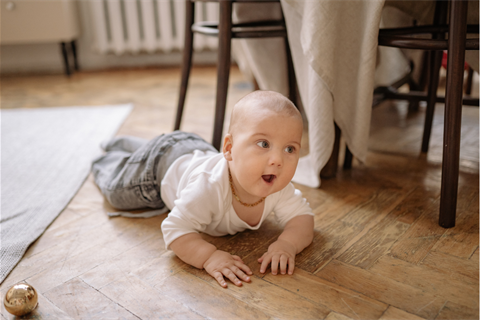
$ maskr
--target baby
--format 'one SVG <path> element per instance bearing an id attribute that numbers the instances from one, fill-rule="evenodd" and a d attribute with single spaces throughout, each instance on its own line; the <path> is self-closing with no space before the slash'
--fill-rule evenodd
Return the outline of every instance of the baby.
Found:
<path id="1" fill-rule="evenodd" d="M 292 102 L 280 94 L 269 91 L 256 91 L 247 95 L 236 104 L 233 110 L 229 130 L 224 139 L 223 153 L 219 153 L 198 136 L 178 131 L 158 137 L 149 142 L 136 138 L 116 138 L 105 147 L 107 154 L 96 160 L 92 169 L 98 186 L 113 206 L 122 209 L 135 209 L 147 207 L 171 210 L 161 226 L 166 246 L 185 262 L 200 269 L 204 268 L 222 287 L 227 287 L 226 278 L 239 287 L 243 281 L 250 282 L 251 270 L 239 257 L 218 249 L 200 236 L 199 231 L 216 237 L 248 230 L 258 230 L 269 214 L 273 212 L 278 223 L 284 226 L 284 230 L 278 238 L 259 259 L 261 273 L 265 273 L 269 265 L 273 274 L 293 274 L 296 255 L 313 241 L 313 214 L 307 202 L 291 183 L 298 162 L 303 128 L 302 117 Z"/>

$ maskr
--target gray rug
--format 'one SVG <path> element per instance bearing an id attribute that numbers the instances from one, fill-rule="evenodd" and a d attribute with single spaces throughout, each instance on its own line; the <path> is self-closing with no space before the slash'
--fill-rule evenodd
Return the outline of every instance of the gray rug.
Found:
<path id="1" fill-rule="evenodd" d="M 92 160 L 101 154 L 100 143 L 114 135 L 132 109 L 132 105 L 119 105 L 115 106 L 89 107 L 67 107 L 32 109 L 1 110 L 1 182 L 0 187 L 1 193 L 0 230 L 1 234 L 0 251 L 0 284 L 23 256 L 28 248 L 46 229 L 68 204 L 88 176 Z"/>

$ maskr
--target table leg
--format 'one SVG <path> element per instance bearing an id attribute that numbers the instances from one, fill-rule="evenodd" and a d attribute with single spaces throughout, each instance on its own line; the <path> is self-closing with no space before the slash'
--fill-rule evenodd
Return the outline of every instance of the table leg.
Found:
<path id="1" fill-rule="evenodd" d="M 335 135 L 334 146 L 332 152 L 332 153 L 327 163 L 321 171 L 320 173 L 320 177 L 326 179 L 335 177 L 337 172 L 338 164 L 339 153 L 340 143 L 341 131 L 335 122 Z"/>

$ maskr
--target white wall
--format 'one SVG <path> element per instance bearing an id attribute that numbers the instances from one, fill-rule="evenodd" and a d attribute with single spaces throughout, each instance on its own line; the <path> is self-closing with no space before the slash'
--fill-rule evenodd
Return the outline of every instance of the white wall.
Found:
<path id="1" fill-rule="evenodd" d="M 77 41 L 77 50 L 79 65 L 82 70 L 95 70 L 113 68 L 153 66 L 169 66 L 181 64 L 181 52 L 163 53 L 148 54 L 144 53 L 136 55 L 127 54 L 119 56 L 113 54 L 103 55 L 95 52 L 93 48 L 94 38 L 89 3 L 89 1 L 78 1 L 78 12 L 79 16 L 81 33 L 80 37 Z M 63 60 L 59 43 L 43 43 L 41 44 L 0 45 L 0 70 L 1 74 L 23 73 L 64 73 Z M 194 63 L 199 64 L 214 64 L 216 61 L 216 52 L 203 52 L 194 54 Z"/>

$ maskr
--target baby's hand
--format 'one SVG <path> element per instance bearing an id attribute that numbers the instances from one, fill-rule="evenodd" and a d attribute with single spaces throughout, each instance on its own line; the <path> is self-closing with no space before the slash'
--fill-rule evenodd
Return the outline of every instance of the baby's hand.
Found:
<path id="1" fill-rule="evenodd" d="M 271 270 L 273 275 L 276 275 L 280 265 L 280 270 L 281 274 L 286 274 L 288 264 L 288 274 L 293 274 L 295 263 L 296 249 L 294 245 L 284 240 L 280 239 L 270 245 L 267 252 L 263 254 L 261 258 L 258 259 L 258 262 L 261 263 L 260 270 L 261 273 L 265 273 L 265 272 L 271 262 Z"/>
<path id="2" fill-rule="evenodd" d="M 242 281 L 238 280 L 240 279 L 246 282 L 250 282 L 250 277 L 246 276 L 252 274 L 252 272 L 248 266 L 244 264 L 240 257 L 236 256 L 220 250 L 216 250 L 204 264 L 204 268 L 211 276 L 215 278 L 220 285 L 225 288 L 228 286 L 224 279 L 224 276 L 231 280 L 234 284 L 238 286 L 242 286 Z"/>

